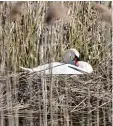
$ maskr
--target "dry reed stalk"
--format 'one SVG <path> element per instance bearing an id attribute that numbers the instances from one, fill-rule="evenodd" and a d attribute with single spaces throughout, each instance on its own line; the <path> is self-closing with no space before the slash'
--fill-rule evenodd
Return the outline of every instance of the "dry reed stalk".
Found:
<path id="1" fill-rule="evenodd" d="M 112 10 L 105 6 L 101 4 L 94 4 L 93 7 L 94 9 L 98 10 L 101 14 L 103 20 L 108 22 L 111 23 L 112 23 Z"/>
<path id="2" fill-rule="evenodd" d="M 4 1 L 0 1 L 0 4 L 4 3 L 2 2 Z"/>
<path id="3" fill-rule="evenodd" d="M 5 65 L 4 69 L 8 72 L 2 76 L 0 76 L 0 126 L 14 126 L 32 126 L 33 124 L 39 126 L 45 125 L 64 126 L 76 126 L 95 125 L 110 126 L 111 122 L 111 67 L 111 49 L 112 45 L 111 40 L 111 27 L 109 27 L 109 24 L 104 25 L 100 19 L 94 19 L 97 17 L 97 13 L 92 13 L 90 6 L 91 2 L 72 2 L 74 3 L 68 2 L 64 4 L 69 8 L 72 8 L 73 19 L 68 28 L 68 32 L 64 33 L 64 28 L 61 22 L 52 26 L 46 33 L 43 29 L 43 23 L 45 7 L 45 3 L 39 2 L 37 5 L 34 1 L 25 11 L 29 14 L 22 20 L 24 21 L 23 25 L 19 25 L 19 23 L 15 23 L 16 25 L 12 27 L 13 24 L 10 25 L 10 22 L 4 21 L 4 17 L 1 21 L 1 37 L 0 56 L 3 58 L 1 67 Z M 92 64 L 94 71 L 93 75 L 83 76 L 56 76 L 53 78 L 45 78 L 45 76 L 33 75 L 22 73 L 23 74 L 18 73 L 18 67 L 21 65 L 29 67 L 33 67 L 39 64 L 47 62 L 51 60 L 55 57 L 55 61 L 61 61 L 62 55 L 61 46 L 66 50 L 69 48 L 76 48 L 80 51 L 81 55 L 81 59 L 88 61 Z M 8 8 L 7 4 L 1 8 L 2 14 Z M 45 49 L 46 49 L 45 43 L 47 43 L 47 48 L 50 48 L 49 52 L 53 53 L 44 54 L 46 53 Z M 39 61 L 35 60 L 30 57 L 31 53 L 37 60 L 37 56 L 40 60 Z M 12 73 L 12 69 L 17 73 Z M 38 56 L 35 52 L 39 52 Z M 40 47 L 41 44 L 41 49 L 36 49 Z M 90 10 L 87 12 L 87 8 Z M 51 48 L 54 46 L 55 49 Z M 71 111 L 74 109 L 73 113 Z M 37 44 L 34 42 L 37 41 Z M 95 10 L 92 12 L 96 12 Z"/>
<path id="4" fill-rule="evenodd" d="M 9 14 L 10 19 L 13 21 L 15 21 L 18 17 L 18 16 L 22 14 L 22 8 L 21 10 L 23 3 L 24 5 L 25 1 L 20 1 L 16 2 L 16 3 L 12 8 Z"/>

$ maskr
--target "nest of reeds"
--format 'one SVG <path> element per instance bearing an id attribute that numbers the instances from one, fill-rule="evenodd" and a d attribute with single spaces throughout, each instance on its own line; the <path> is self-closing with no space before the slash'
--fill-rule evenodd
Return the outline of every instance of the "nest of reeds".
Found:
<path id="1" fill-rule="evenodd" d="M 26 124 L 30 125 L 30 121 L 35 125 L 39 125 L 45 123 L 42 121 L 45 117 L 47 122 L 46 122 L 49 126 L 51 123 L 51 121 L 53 121 L 53 125 L 63 125 L 66 123 L 75 125 L 79 125 L 83 123 L 87 124 L 95 123 L 97 120 L 97 115 L 100 119 L 99 123 L 102 125 L 106 122 L 107 126 L 111 124 L 111 78 L 107 78 L 103 75 L 96 75 L 96 73 L 95 73 L 88 75 L 83 75 L 49 76 L 34 74 L 31 75 L 26 73 L 22 73 L 19 75 L 14 75 L 4 78 L 0 78 L 1 84 L 1 88 L 2 92 L 1 97 L 1 106 L 3 113 L 3 117 L 5 117 L 5 121 L 9 124 L 8 119 L 12 114 L 14 120 L 17 121 L 16 118 L 17 114 L 18 116 L 18 121 L 19 125 L 26 125 Z"/>

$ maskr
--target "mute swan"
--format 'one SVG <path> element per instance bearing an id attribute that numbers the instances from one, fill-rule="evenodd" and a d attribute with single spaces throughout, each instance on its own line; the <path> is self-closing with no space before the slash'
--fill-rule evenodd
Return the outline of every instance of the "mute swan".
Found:
<path id="1" fill-rule="evenodd" d="M 34 68 L 30 68 L 20 67 L 22 69 L 26 71 L 33 72 L 37 72 L 42 73 L 43 71 L 46 75 L 47 74 L 59 75 L 64 74 L 62 75 L 67 74 L 77 74 L 92 73 L 93 71 L 93 70 L 92 66 L 88 63 L 83 61 L 79 61 L 79 52 L 75 49 L 72 48 L 65 52 L 64 57 L 64 63 L 58 62 L 53 62 L 48 64 L 37 66 L 39 67 Z"/>

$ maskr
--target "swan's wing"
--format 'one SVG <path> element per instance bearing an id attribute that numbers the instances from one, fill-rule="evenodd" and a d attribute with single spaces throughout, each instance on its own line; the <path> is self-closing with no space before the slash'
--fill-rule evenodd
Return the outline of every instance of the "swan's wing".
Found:
<path id="1" fill-rule="evenodd" d="M 89 63 L 82 61 L 77 62 L 79 63 L 79 66 L 81 70 L 83 70 L 88 73 L 92 73 L 93 72 L 93 68 L 92 67 Z"/>
<path id="2" fill-rule="evenodd" d="M 64 63 L 56 62 L 51 63 L 42 65 L 39 66 L 34 68 L 31 68 L 19 67 L 25 71 L 32 72 L 42 72 L 46 70 L 51 70 L 53 68 L 58 67 L 64 65 Z"/>
<path id="3" fill-rule="evenodd" d="M 69 64 L 62 64 L 56 67 L 53 67 L 51 70 L 51 74 L 58 75 L 68 75 L 79 74 L 83 74 L 83 73 L 77 70 L 70 68 L 71 67 L 75 68 L 76 66 Z M 50 70 L 46 70 L 45 72 L 46 74 L 50 74 Z"/>
<path id="4" fill-rule="evenodd" d="M 88 74 L 90 72 L 85 71 L 85 70 L 75 66 L 71 66 L 69 65 L 68 67 L 77 71 L 81 72 L 81 74 Z"/>
<path id="5" fill-rule="evenodd" d="M 69 64 L 62 63 L 58 62 L 53 62 L 53 63 L 42 65 L 32 69 L 28 68 L 21 67 L 23 70 L 31 72 L 36 72 L 48 74 L 59 75 L 71 74 L 69 75 L 74 74 L 83 74 L 83 72 L 79 71 L 79 68 L 73 65 Z M 72 69 L 75 68 L 77 69 Z"/>

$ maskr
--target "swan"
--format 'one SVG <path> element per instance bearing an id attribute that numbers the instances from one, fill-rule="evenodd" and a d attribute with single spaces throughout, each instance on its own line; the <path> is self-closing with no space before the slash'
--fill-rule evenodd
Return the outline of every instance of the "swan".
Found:
<path id="1" fill-rule="evenodd" d="M 84 74 L 91 73 L 93 72 L 93 68 L 92 67 L 89 63 L 82 61 L 79 60 L 79 52 L 75 49 L 74 48 L 67 50 L 65 53 L 63 59 L 64 57 L 64 62 L 60 63 L 62 62 L 53 62 L 48 64 L 42 65 L 39 66 L 34 68 L 31 68 L 19 67 L 25 71 L 34 72 L 44 73 L 48 75 L 49 74 L 57 75 L 61 75 L 64 74 L 62 75 L 69 74 L 71 75 L 76 74 Z"/>

